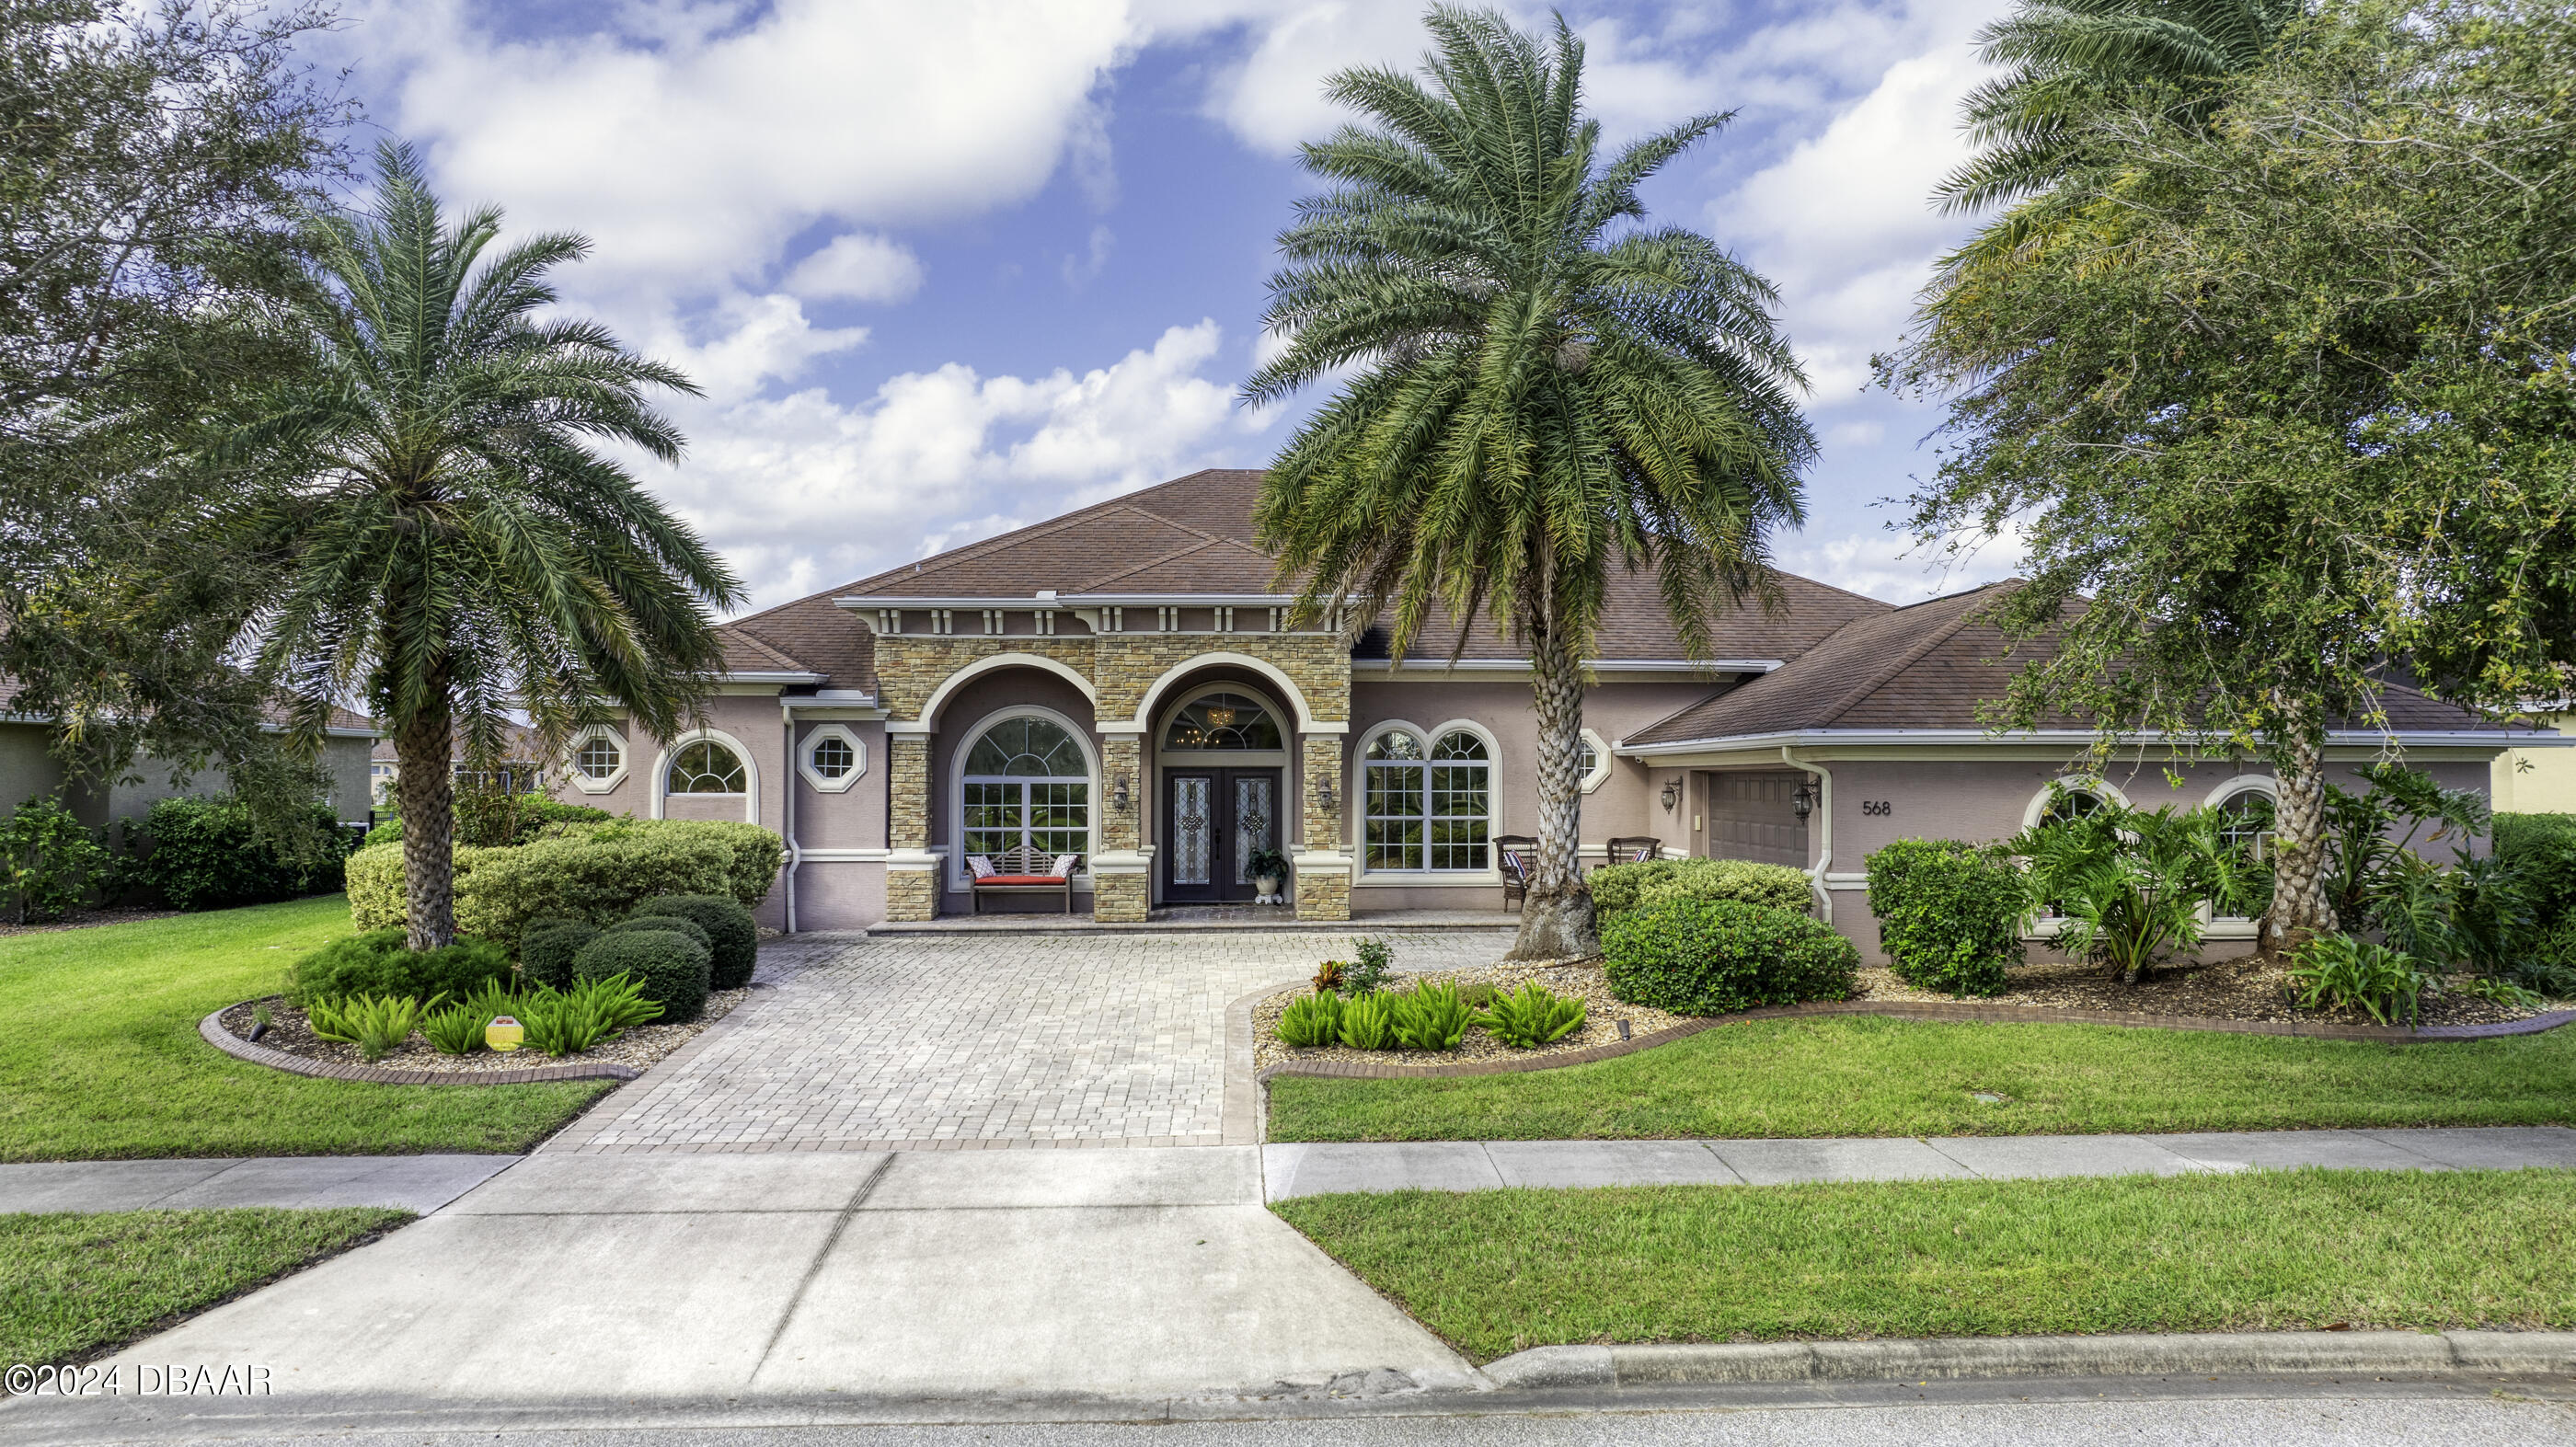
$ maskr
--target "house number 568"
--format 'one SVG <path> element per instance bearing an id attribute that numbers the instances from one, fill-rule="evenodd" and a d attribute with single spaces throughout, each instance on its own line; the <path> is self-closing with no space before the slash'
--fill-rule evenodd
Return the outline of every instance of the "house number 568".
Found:
<path id="1" fill-rule="evenodd" d="M 1863 800 L 1861 806 L 1861 811 L 1866 816 L 1888 816 L 1892 814 L 1892 806 L 1889 800 Z"/>

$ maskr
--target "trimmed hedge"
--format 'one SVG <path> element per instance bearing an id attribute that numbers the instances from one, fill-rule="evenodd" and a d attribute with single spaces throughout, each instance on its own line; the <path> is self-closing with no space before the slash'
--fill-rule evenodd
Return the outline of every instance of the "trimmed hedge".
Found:
<path id="1" fill-rule="evenodd" d="M 307 859 L 283 859 L 272 845 L 255 838 L 250 811 L 238 798 L 226 797 L 175 797 L 155 801 L 142 824 L 143 848 L 128 840 L 137 857 L 130 867 L 130 879 L 159 893 L 173 908 L 185 911 L 218 909 L 333 892 L 343 887 L 343 866 L 356 835 L 340 825 L 329 805 L 313 805 L 312 825 L 327 841 L 320 855 Z"/>
<path id="2" fill-rule="evenodd" d="M 616 821 L 605 824 L 549 825 L 546 837 L 528 845 L 491 849 L 457 848 L 454 852 L 457 923 L 461 932 L 502 939 L 519 938 L 532 919 L 554 916 L 605 926 L 629 915 L 641 901 L 664 896 L 723 894 L 749 909 L 764 900 L 785 852 L 780 836 L 747 823 L 705 821 Z M 362 930 L 401 923 L 407 914 L 400 845 L 363 849 L 348 862 L 348 887 L 353 918 Z"/>
<path id="3" fill-rule="evenodd" d="M 498 940 L 465 939 L 442 949 L 415 953 L 406 948 L 404 931 L 398 927 L 377 930 L 340 940 L 298 960 L 293 969 L 291 994 L 297 1001 L 334 1000 L 361 994 L 426 1000 L 442 992 L 459 1001 L 494 980 L 508 986 L 512 972 L 508 951 Z"/>
<path id="4" fill-rule="evenodd" d="M 520 797 L 514 810 L 513 837 L 507 842 L 513 845 L 531 843 L 544 836 L 548 827 L 553 825 L 609 822 L 617 817 L 605 810 L 590 806 L 567 804 L 539 794 Z M 402 841 L 402 820 L 398 817 L 373 827 L 365 836 L 365 847 Z M 464 844 L 472 833 L 461 813 L 468 795 L 461 790 L 456 797 L 461 811 L 452 839 Z"/>
<path id="5" fill-rule="evenodd" d="M 1810 1000 L 1850 998 L 1860 963 L 1857 947 L 1817 920 L 1785 910 L 1737 901 L 1675 898 L 1628 910 L 1605 921 L 1602 930 L 1605 975 L 1613 994 L 1620 1000 L 1686 1014 L 1707 1015 Z"/>
<path id="6" fill-rule="evenodd" d="M 719 990 L 736 989 L 748 985 L 756 967 L 758 936 L 752 913 L 731 897 L 719 895 L 663 896 L 640 903 L 636 915 L 671 916 L 691 921 L 706 933 L 712 949 L 712 988 Z"/>
<path id="7" fill-rule="evenodd" d="M 712 940 L 704 929 L 688 919 L 681 917 L 640 913 L 608 926 L 600 933 L 609 934 L 644 931 L 662 931 L 686 935 L 700 945 L 708 949 L 712 958 Z"/>
<path id="8" fill-rule="evenodd" d="M 562 990 L 573 984 L 573 963 L 579 951 L 602 933 L 599 929 L 583 922 L 557 919 L 533 921 L 521 939 L 520 970 L 523 980 Z"/>
<path id="9" fill-rule="evenodd" d="M 1813 888 L 1806 872 L 1787 866 L 1726 859 L 1676 858 L 1606 866 L 1585 876 L 1599 914 L 1605 917 L 1673 898 L 1724 899 L 1798 912 L 1809 909 Z"/>
<path id="10" fill-rule="evenodd" d="M 579 951 L 573 963 L 576 982 L 627 974 L 638 980 L 640 996 L 664 1006 L 657 1023 L 683 1023 L 696 1019 L 703 1011 L 710 981 L 709 950 L 688 935 L 665 930 L 640 930 L 603 933 Z"/>
<path id="11" fill-rule="evenodd" d="M 2024 878 L 1999 847 L 1952 840 L 1901 839 L 1866 856 L 1869 906 L 1879 922 L 1881 945 L 1890 958 L 1892 973 L 1915 986 L 1969 996 L 1999 995 L 2006 986 L 2006 968 L 2026 958 L 2019 925 L 2028 903 Z"/>

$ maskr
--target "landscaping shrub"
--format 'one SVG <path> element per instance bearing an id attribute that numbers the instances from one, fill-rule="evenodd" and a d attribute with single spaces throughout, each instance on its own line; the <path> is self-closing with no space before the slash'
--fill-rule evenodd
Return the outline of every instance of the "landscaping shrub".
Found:
<path id="1" fill-rule="evenodd" d="M 0 886 L 12 918 L 21 924 L 54 920 L 83 903 L 117 872 L 113 856 L 57 798 L 41 797 L 22 801 L 0 824 Z"/>
<path id="2" fill-rule="evenodd" d="M 1687 1014 L 1713 1014 L 1806 1000 L 1849 998 L 1860 962 L 1855 946 L 1819 921 L 1787 911 L 1735 900 L 1668 899 L 1627 911 L 1606 920 L 1602 930 L 1605 975 L 1614 995 L 1621 1000 Z"/>
<path id="3" fill-rule="evenodd" d="M 424 1000 L 443 994 L 451 999 L 465 999 L 490 983 L 507 984 L 512 973 L 507 951 L 497 940 L 463 939 L 443 949 L 415 953 L 406 948 L 404 931 L 395 927 L 341 939 L 295 963 L 290 994 L 300 1003 L 337 1000 L 361 995 Z"/>
<path id="4" fill-rule="evenodd" d="M 1532 980 L 1516 991 L 1494 992 L 1487 986 L 1491 1004 L 1473 1020 L 1509 1047 L 1532 1048 L 1557 1041 L 1582 1026 L 1586 1017 L 1585 1002 L 1556 995 Z"/>
<path id="5" fill-rule="evenodd" d="M 2025 883 L 2001 849 L 1953 840 L 1903 839 L 1866 856 L 1869 906 L 1879 922 L 1881 943 L 1895 975 L 1909 983 L 1958 995 L 1987 996 L 2003 992 L 2007 967 L 2025 959 L 2019 924 L 2027 905 Z"/>
<path id="6" fill-rule="evenodd" d="M 405 1041 L 421 1021 L 424 1008 L 434 1008 L 444 997 L 435 995 L 425 1001 L 408 997 L 361 994 L 337 1000 L 314 999 L 308 1009 L 308 1024 L 318 1038 L 357 1045 L 365 1061 L 375 1062 Z"/>
<path id="7" fill-rule="evenodd" d="M 748 910 L 763 901 L 784 852 L 778 836 L 754 825 L 716 821 L 617 821 L 601 824 L 550 825 L 534 844 L 490 849 L 460 847 L 454 852 L 456 911 L 460 931 L 499 938 L 518 938 L 532 918 L 564 916 L 603 927 L 629 915 L 641 902 L 661 896 L 727 894 Z M 359 851 L 349 862 L 348 883 L 353 918 L 362 930 L 403 922 L 407 905 L 399 846 L 380 846 Z"/>
<path id="8" fill-rule="evenodd" d="M 535 842 L 552 825 L 610 822 L 618 816 L 596 807 L 564 803 L 538 793 L 506 796 L 459 790 L 455 796 L 456 822 L 453 843 L 469 847 L 507 847 Z M 372 827 L 365 836 L 364 847 L 402 841 L 402 820 L 398 817 Z"/>
<path id="9" fill-rule="evenodd" d="M 1682 898 L 1736 901 L 1799 912 L 1809 909 L 1813 886 L 1806 872 L 1786 866 L 1725 859 L 1677 858 L 1607 866 L 1585 876 L 1599 914 L 1603 918 L 1667 899 Z"/>
<path id="10" fill-rule="evenodd" d="M 573 961 L 579 951 L 602 933 L 597 928 L 580 921 L 556 920 L 533 921 L 523 936 L 520 951 L 520 978 L 533 984 L 560 989 L 570 986 L 573 981 Z"/>
<path id="11" fill-rule="evenodd" d="M 1472 1012 L 1461 1000 L 1455 986 L 1444 982 L 1419 984 L 1409 990 L 1384 997 L 1392 1004 L 1391 1027 L 1396 1043 L 1407 1049 L 1445 1051 L 1457 1048 L 1472 1020 Z"/>
<path id="12" fill-rule="evenodd" d="M 128 841 L 136 855 L 132 880 L 159 892 L 176 910 L 197 911 L 287 899 L 340 890 L 352 831 L 342 829 L 328 805 L 313 805 L 309 833 L 284 843 L 256 837 L 249 808 L 235 797 L 175 797 L 155 802 L 144 820 L 141 841 Z"/>
<path id="13" fill-rule="evenodd" d="M 621 974 L 581 982 L 567 992 L 543 991 L 525 998 L 518 1008 L 526 1046 L 560 1057 L 579 1053 L 634 1026 L 663 1018 L 663 1006 L 643 998 L 639 982 L 629 975 Z"/>
<path id="14" fill-rule="evenodd" d="M 1343 994 L 1353 997 L 1376 994 L 1383 988 L 1393 968 L 1392 948 L 1385 939 L 1372 937 L 1357 941 L 1355 948 L 1357 959 L 1346 966 L 1339 974 L 1339 987 Z"/>
<path id="15" fill-rule="evenodd" d="M 756 925 L 750 911 L 728 895 L 672 895 L 642 901 L 635 914 L 676 917 L 693 922 L 708 935 L 712 954 L 712 988 L 719 990 L 735 989 L 748 985 L 755 970 L 758 942 Z"/>
<path id="16" fill-rule="evenodd" d="M 1330 993 L 1316 993 L 1293 1001 L 1285 1010 L 1277 1026 L 1278 1037 L 1286 1044 L 1298 1047 L 1328 1046 L 1338 1039 L 1342 1009 L 1340 996 Z"/>
<path id="17" fill-rule="evenodd" d="M 1367 1050 L 1389 1048 L 1393 1041 L 1393 1007 L 1389 996 L 1383 993 L 1352 996 L 1340 1008 L 1339 1040 L 1345 1047 Z"/>
<path id="18" fill-rule="evenodd" d="M 576 954 L 574 966 L 575 985 L 625 974 L 637 981 L 640 997 L 662 1007 L 663 1023 L 684 1023 L 696 1019 L 703 1010 L 710 980 L 710 954 L 705 945 L 685 934 L 668 931 L 631 931 L 602 934 Z"/>
<path id="19" fill-rule="evenodd" d="M 457 1004 L 431 1014 L 421 1021 L 420 1028 L 426 1040 L 440 1053 L 458 1056 L 466 1055 L 485 1045 L 485 1029 L 493 1015 L 479 1013 L 469 1004 Z"/>
<path id="20" fill-rule="evenodd" d="M 2415 1020 L 2423 991 L 2438 984 L 2410 954 L 2344 934 L 2330 934 L 2309 939 L 2294 953 L 2289 972 L 2294 1001 L 2303 1009 L 2359 1008 L 2382 1025 Z"/>
<path id="21" fill-rule="evenodd" d="M 2517 867 L 2526 878 L 2534 911 L 2545 929 L 2576 919 L 2576 815 L 2553 813 L 2497 813 L 2492 818 L 2492 852 L 2495 858 Z"/>
<path id="22" fill-rule="evenodd" d="M 602 934 L 662 931 L 685 935 L 710 951 L 711 973 L 713 944 L 706 931 L 692 921 L 680 917 L 639 914 L 607 926 Z"/>

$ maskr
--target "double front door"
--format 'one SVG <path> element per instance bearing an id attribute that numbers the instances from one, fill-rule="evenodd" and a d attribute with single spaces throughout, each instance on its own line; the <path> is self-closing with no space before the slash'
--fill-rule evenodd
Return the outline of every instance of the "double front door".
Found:
<path id="1" fill-rule="evenodd" d="M 1165 816 L 1163 834 L 1164 900 L 1178 903 L 1251 902 L 1258 894 L 1246 866 L 1254 851 L 1279 849 L 1278 802 L 1281 770 L 1274 768 L 1172 768 L 1164 773 Z"/>

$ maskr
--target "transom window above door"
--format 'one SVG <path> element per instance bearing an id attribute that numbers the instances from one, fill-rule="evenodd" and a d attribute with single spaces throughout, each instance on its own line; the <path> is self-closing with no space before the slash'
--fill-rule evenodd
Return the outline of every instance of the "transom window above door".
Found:
<path id="1" fill-rule="evenodd" d="M 1216 692 L 1200 697 L 1181 707 L 1168 726 L 1160 747 L 1173 751 L 1277 751 L 1283 747 L 1281 731 L 1267 708 L 1256 699 L 1230 692 Z"/>
<path id="2" fill-rule="evenodd" d="M 1049 777 L 1088 780 L 1088 764 L 1080 748 L 1062 727 L 1044 718 L 1028 716 L 1004 720 L 985 732 L 970 751 L 964 773 L 969 777 Z"/>
<path id="3" fill-rule="evenodd" d="M 667 773 L 666 792 L 673 795 L 690 794 L 740 795 L 746 791 L 746 773 L 741 759 L 720 742 L 702 739 L 685 745 L 673 757 Z"/>
<path id="4" fill-rule="evenodd" d="M 1482 872 L 1490 867 L 1491 798 L 1489 749 L 1481 737 L 1462 728 L 1445 731 L 1426 747 L 1422 736 L 1405 729 L 1391 729 L 1374 736 L 1365 753 L 1365 868 L 1375 871 Z"/>

